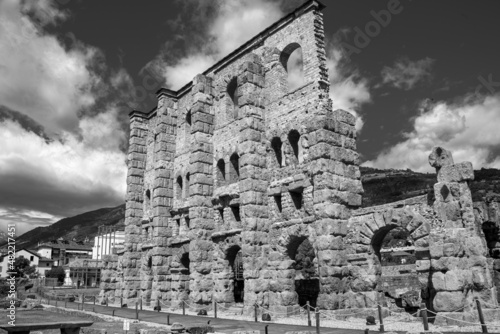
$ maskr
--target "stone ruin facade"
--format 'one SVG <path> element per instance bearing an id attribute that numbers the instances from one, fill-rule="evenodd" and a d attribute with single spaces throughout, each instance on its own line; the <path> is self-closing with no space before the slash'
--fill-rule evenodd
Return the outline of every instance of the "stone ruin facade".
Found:
<path id="1" fill-rule="evenodd" d="M 185 301 L 193 305 L 210 305 L 213 301 L 228 306 L 239 304 L 251 309 L 256 304 L 276 312 L 293 312 L 306 301 L 325 310 L 371 307 L 381 303 L 404 307 L 418 307 L 421 302 L 436 312 L 469 311 L 475 297 L 493 305 L 497 303 L 494 270 L 500 267 L 491 257 L 478 219 L 491 211 L 488 206 L 475 213 L 468 183 L 474 176 L 471 163 L 454 164 L 450 152 L 438 147 L 430 155 L 430 162 L 438 172 L 433 194 L 383 206 L 360 209 L 363 190 L 360 177 L 354 116 L 343 110 L 333 110 L 329 94 L 322 12 L 323 5 L 316 1 L 309 1 L 272 25 L 177 91 L 162 89 L 157 92 L 158 106 L 148 113 L 131 112 L 126 205 L 126 239 L 123 253 L 106 257 L 106 268 L 102 273 L 102 295 L 131 305 L 138 300 L 178 307 Z M 407 230 L 417 259 L 398 280 L 395 274 L 384 280 L 380 259 L 381 241 L 390 230 L 399 227 Z M 289 90 L 289 56 L 296 50 L 302 53 L 303 85 Z M 309 254 L 305 260 L 299 254 Z"/>

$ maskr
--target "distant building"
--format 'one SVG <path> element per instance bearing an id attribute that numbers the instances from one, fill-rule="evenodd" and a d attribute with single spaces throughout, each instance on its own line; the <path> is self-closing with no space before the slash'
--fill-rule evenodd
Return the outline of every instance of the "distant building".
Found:
<path id="1" fill-rule="evenodd" d="M 99 287 L 100 281 L 101 269 L 103 265 L 103 262 L 99 260 L 89 259 L 74 259 L 67 264 L 63 266 L 65 271 L 65 275 L 64 286 L 85 287 Z"/>
<path id="2" fill-rule="evenodd" d="M 22 250 L 17 251 L 15 257 L 17 258 L 22 256 L 30 261 L 30 265 L 37 265 L 37 271 L 40 277 L 45 277 L 45 273 L 51 269 L 54 263 L 55 262 L 51 259 L 43 257 L 34 250 L 20 249 Z M 10 276 L 6 273 L 9 272 L 8 263 L 8 255 L 4 255 L 0 257 L 0 277 L 5 277 Z"/>
<path id="3" fill-rule="evenodd" d="M 59 240 L 53 240 L 49 242 L 40 243 L 37 248 L 37 252 L 43 257 L 54 260 L 54 266 L 62 266 L 69 263 L 72 260 L 78 258 L 91 258 L 92 254 L 92 245 L 81 242 L 72 241 L 57 239 Z"/>
<path id="4" fill-rule="evenodd" d="M 102 259 L 102 256 L 105 255 L 116 254 L 116 252 L 122 250 L 124 247 L 125 235 L 125 231 L 119 231 L 99 229 L 99 233 L 94 239 L 94 245 L 92 248 L 92 259 Z"/>

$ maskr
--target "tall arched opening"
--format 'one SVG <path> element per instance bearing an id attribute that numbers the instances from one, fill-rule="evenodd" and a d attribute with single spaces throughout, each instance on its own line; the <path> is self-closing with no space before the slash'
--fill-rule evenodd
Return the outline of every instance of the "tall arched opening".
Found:
<path id="1" fill-rule="evenodd" d="M 302 50 L 301 46 L 297 43 L 291 43 L 284 48 L 280 56 L 280 61 L 287 74 L 287 81 L 288 91 L 292 91 L 302 86 L 305 82 L 303 66 L 303 57 Z"/>
<path id="2" fill-rule="evenodd" d="M 316 307 L 317 300 L 319 292 L 319 276 L 317 272 L 315 261 L 316 255 L 313 247 L 308 238 L 304 236 L 292 236 L 287 246 L 287 253 L 290 259 L 294 260 L 294 265 L 295 275 L 294 279 L 295 291 L 297 293 L 299 305 L 304 306 L 308 302 L 312 307 Z"/>
<path id="3" fill-rule="evenodd" d="M 414 242 L 410 232 L 404 227 L 396 225 L 386 225 L 374 233 L 371 245 L 375 256 L 374 260 L 378 275 L 376 289 L 384 294 L 386 302 L 393 305 L 395 307 L 404 309 L 408 312 L 413 313 L 417 311 L 421 303 L 421 292 L 420 285 L 416 268 L 416 258 Z"/>
<path id="4" fill-rule="evenodd" d="M 233 275 L 233 294 L 235 303 L 244 303 L 244 286 L 243 265 L 243 261 L 241 249 L 240 247 L 235 245 L 229 248 L 227 252 L 227 259 Z"/>

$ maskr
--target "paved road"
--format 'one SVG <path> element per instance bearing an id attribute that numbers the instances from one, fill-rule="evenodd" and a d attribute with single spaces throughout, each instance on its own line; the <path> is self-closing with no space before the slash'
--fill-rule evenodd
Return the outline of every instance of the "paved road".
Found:
<path id="1" fill-rule="evenodd" d="M 213 326 L 216 332 L 232 333 L 236 331 L 246 331 L 259 330 L 264 334 L 266 325 L 268 325 L 268 334 L 284 334 L 291 331 L 309 331 L 315 333 L 316 331 L 315 327 L 258 322 L 224 319 L 216 319 L 210 317 L 183 315 L 164 312 L 157 312 L 144 310 L 139 312 L 139 320 L 163 324 L 167 324 L 167 315 L 169 315 L 170 324 L 177 322 L 184 324 L 186 327 L 205 326 L 209 320 L 211 326 Z M 120 317 L 131 319 L 135 319 L 136 315 L 134 309 L 88 304 L 84 304 L 84 310 L 90 311 L 94 310 L 98 313 L 108 315 L 112 315 L 114 309 L 114 315 Z M 320 334 L 364 334 L 365 330 L 340 329 L 328 328 L 320 327 Z M 81 304 L 67 302 L 67 309 L 74 309 L 81 308 Z M 378 326 L 372 326 L 370 332 L 378 332 Z M 64 306 L 64 302 L 59 301 L 57 306 Z M 55 301 L 50 301 L 50 305 L 55 305 Z"/>

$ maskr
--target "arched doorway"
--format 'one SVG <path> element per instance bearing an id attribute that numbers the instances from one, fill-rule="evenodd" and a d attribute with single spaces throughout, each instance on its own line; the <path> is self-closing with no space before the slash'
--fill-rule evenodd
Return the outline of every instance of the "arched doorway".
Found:
<path id="1" fill-rule="evenodd" d="M 298 296 L 298 301 L 299 305 L 304 306 L 308 301 L 311 306 L 316 307 L 317 300 L 319 292 L 319 279 L 316 268 L 315 261 L 316 255 L 313 247 L 308 238 L 304 236 L 298 237 L 293 235 L 290 239 L 287 249 L 288 256 L 294 261 L 295 279 L 294 277 L 295 291 Z"/>
<path id="2" fill-rule="evenodd" d="M 244 303 L 244 278 L 243 271 L 244 273 L 243 264 L 243 260 L 241 248 L 238 246 L 233 246 L 228 249 L 227 254 L 227 259 L 231 268 L 233 276 L 233 294 L 235 303 Z"/>
<path id="3" fill-rule="evenodd" d="M 380 265 L 380 274 L 378 282 L 377 290 L 382 291 L 389 301 L 399 308 L 404 308 L 407 312 L 414 313 L 420 305 L 420 286 L 416 270 L 416 260 L 414 242 L 409 231 L 405 228 L 388 226 L 374 235 L 372 242 L 373 249 Z"/>

